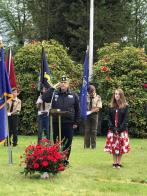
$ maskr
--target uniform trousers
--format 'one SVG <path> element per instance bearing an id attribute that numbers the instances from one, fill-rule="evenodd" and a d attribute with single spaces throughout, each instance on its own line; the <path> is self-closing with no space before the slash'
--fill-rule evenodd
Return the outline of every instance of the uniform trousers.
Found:
<path id="1" fill-rule="evenodd" d="M 13 144 L 14 146 L 17 145 L 18 139 L 17 134 L 18 136 L 18 115 L 10 115 L 12 116 L 8 116 L 9 131 L 10 142 L 11 144 L 11 137 L 13 134 Z"/>
<path id="2" fill-rule="evenodd" d="M 47 139 L 50 139 L 49 122 L 49 118 L 48 114 L 45 113 L 45 114 L 38 115 L 38 144 L 39 142 L 42 138 L 43 132 L 44 130 L 44 133 Z"/>
<path id="3" fill-rule="evenodd" d="M 72 142 L 73 136 L 73 123 L 66 123 L 62 122 L 61 125 L 61 140 L 63 141 L 62 146 L 63 144 L 63 150 L 66 150 L 67 148 L 67 159 L 68 159 L 70 155 Z M 55 123 L 54 121 L 53 126 L 53 138 L 55 143 L 57 138 L 58 140 L 59 138 L 59 126 L 58 122 Z"/>
<path id="4" fill-rule="evenodd" d="M 98 114 L 96 113 L 89 115 L 85 121 L 85 128 L 84 143 L 84 147 L 87 148 L 96 148 L 96 139 L 97 135 L 98 119 Z"/>

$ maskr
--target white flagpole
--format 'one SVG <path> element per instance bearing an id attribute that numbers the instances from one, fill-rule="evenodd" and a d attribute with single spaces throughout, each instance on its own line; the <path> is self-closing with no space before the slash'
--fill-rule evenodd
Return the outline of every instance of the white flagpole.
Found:
<path id="1" fill-rule="evenodd" d="M 9 48 L 8 61 L 8 76 L 10 76 L 10 70 L 11 72 L 10 68 L 11 69 L 10 65 L 11 67 L 11 63 L 12 53 L 11 48 Z"/>
<path id="2" fill-rule="evenodd" d="M 8 114 L 7 117 L 7 136 L 8 134 L 7 138 L 8 150 L 8 164 L 11 165 L 13 164 L 12 151 L 12 145 L 10 141 L 10 136 L 9 129 L 8 118 Z"/>
<path id="3" fill-rule="evenodd" d="M 89 78 L 90 82 L 92 80 L 93 72 L 93 39 L 94 25 L 94 0 L 90 0 L 90 22 L 89 37 Z"/>

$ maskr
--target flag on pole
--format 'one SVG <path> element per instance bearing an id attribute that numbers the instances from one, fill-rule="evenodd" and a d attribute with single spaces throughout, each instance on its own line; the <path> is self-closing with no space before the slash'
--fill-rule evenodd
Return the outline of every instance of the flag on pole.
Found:
<path id="1" fill-rule="evenodd" d="M 0 143 L 4 141 L 7 136 L 7 117 L 6 102 L 12 99 L 13 97 L 11 88 L 7 73 L 4 59 L 4 49 L 2 48 L 0 48 Z"/>
<path id="2" fill-rule="evenodd" d="M 6 127 L 7 123 L 7 115 L 6 117 L 7 113 L 6 106 L 4 106 L 4 107 L 0 109 L 0 119 L 1 123 L 0 124 L 0 143 L 3 143 L 7 136 L 7 125 Z"/>
<path id="3" fill-rule="evenodd" d="M 86 119 L 87 116 L 86 112 L 87 114 L 87 91 L 89 84 L 89 60 L 88 51 L 86 51 L 85 59 L 84 64 L 83 78 L 81 90 L 80 95 L 80 105 L 81 117 L 82 119 Z"/>
<path id="4" fill-rule="evenodd" d="M 44 48 L 42 47 L 41 62 L 41 70 L 39 78 L 39 91 L 40 91 L 42 86 L 48 87 L 52 85 L 51 80 L 51 72 L 48 66 L 48 63 L 47 62 Z"/>
<path id="5" fill-rule="evenodd" d="M 12 88 L 16 88 L 17 86 L 16 81 L 16 77 L 14 67 L 14 62 L 11 47 L 8 52 L 8 54 L 6 58 L 6 63 L 7 71 L 11 87 Z"/>

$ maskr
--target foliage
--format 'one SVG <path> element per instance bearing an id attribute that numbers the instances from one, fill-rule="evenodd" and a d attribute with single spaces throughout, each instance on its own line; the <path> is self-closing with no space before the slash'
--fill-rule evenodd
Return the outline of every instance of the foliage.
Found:
<path id="1" fill-rule="evenodd" d="M 35 144 L 29 145 L 25 150 L 24 156 L 20 157 L 24 159 L 20 162 L 25 165 L 24 172 L 26 176 L 29 172 L 31 174 L 37 172 L 41 173 L 48 172 L 46 173 L 56 174 L 61 171 L 63 171 L 65 170 L 65 166 L 64 162 L 66 159 L 66 152 L 63 152 L 61 148 L 61 142 L 56 142 L 56 143 L 52 145 L 51 142 L 46 139 L 42 139 L 40 142 L 40 144 Z"/>
<path id="2" fill-rule="evenodd" d="M 146 83 L 147 78 L 145 78 L 147 73 L 147 56 L 142 49 L 131 47 L 123 47 L 116 43 L 107 44 L 102 48 L 97 51 L 97 55 L 99 59 L 94 66 L 95 72 L 94 77 L 94 81 L 98 84 L 99 92 L 102 97 L 103 103 L 103 114 L 105 125 L 107 120 L 107 114 L 106 110 L 110 101 L 112 94 L 112 92 L 114 89 L 119 87 L 123 89 L 127 98 L 129 105 L 129 131 L 131 135 L 139 137 L 143 137 L 147 136 L 146 123 L 146 115 L 144 109 L 147 103 L 147 99 L 146 90 L 144 87 L 144 83 Z M 108 128 L 106 126 L 104 129 Z"/>
<path id="3" fill-rule="evenodd" d="M 31 34 L 32 34 L 33 26 L 31 23 L 31 16 L 28 11 L 26 2 L 23 0 L 0 0 L 0 13 L 1 21 L 0 26 L 4 33 L 5 31 L 5 37 L 7 37 L 9 45 L 12 44 L 13 46 L 15 41 L 15 45 L 19 45 L 20 46 L 24 44 L 25 40 L 26 39 L 30 38 Z"/>
<path id="4" fill-rule="evenodd" d="M 8 38 L 8 44 L 11 38 L 12 44 L 21 45 L 26 41 L 31 41 L 34 39 L 41 40 L 39 41 L 54 39 L 58 41 L 69 48 L 69 52 L 76 61 L 83 62 L 83 57 L 89 41 L 89 23 L 90 1 L 86 0 L 59 0 L 49 0 L 32 0 L 34 1 L 26 0 L 0 0 L 0 14 L 1 18 L 0 23 L 1 32 L 5 35 L 4 37 Z M 145 43 L 147 23 L 146 14 L 146 0 L 104 0 L 94 1 L 94 48 L 101 47 L 106 43 L 117 42 L 122 42 L 132 44 L 136 47 L 143 47 Z"/>
<path id="5" fill-rule="evenodd" d="M 28 9 L 32 15 L 33 23 L 37 30 L 36 38 L 40 40 L 45 39 L 47 40 L 52 39 L 56 39 L 61 43 L 69 47 L 69 51 L 72 56 L 78 61 L 83 61 L 82 58 L 87 47 L 89 40 L 89 23 L 90 1 L 86 0 L 77 0 L 79 1 L 71 0 L 59 0 L 52 0 L 48 1 L 40 0 L 38 3 L 38 0 L 31 1 L 27 0 Z M 108 1 L 100 0 L 94 2 L 95 8 L 94 29 L 94 46 L 95 48 L 103 46 L 104 42 L 120 41 L 121 38 L 126 35 L 127 30 L 130 17 L 130 4 L 126 1 L 118 0 Z"/>
<path id="6" fill-rule="evenodd" d="M 22 101 L 22 109 L 20 117 L 20 133 L 26 134 L 30 134 L 35 133 L 37 129 L 36 125 L 37 125 L 36 121 L 37 117 L 36 103 L 37 97 L 37 83 L 38 83 L 41 64 L 41 54 L 42 46 L 44 46 L 48 63 L 51 71 L 51 75 L 52 83 L 54 84 L 58 82 L 63 74 L 67 75 L 71 80 L 71 88 L 74 89 L 79 86 L 81 75 L 81 70 L 82 66 L 80 64 L 76 65 L 70 58 L 67 53 L 67 49 L 54 40 L 38 42 L 35 41 L 31 43 L 26 45 L 20 49 L 18 51 L 14 57 L 15 70 L 19 87 L 21 92 L 20 97 Z"/>
<path id="7" fill-rule="evenodd" d="M 132 0 L 131 15 L 131 22 L 128 29 L 128 42 L 133 44 L 133 46 L 138 47 L 144 47 L 144 46 L 146 42 L 147 37 L 146 33 L 147 29 L 147 17 L 146 19 L 147 11 L 147 0 Z"/>

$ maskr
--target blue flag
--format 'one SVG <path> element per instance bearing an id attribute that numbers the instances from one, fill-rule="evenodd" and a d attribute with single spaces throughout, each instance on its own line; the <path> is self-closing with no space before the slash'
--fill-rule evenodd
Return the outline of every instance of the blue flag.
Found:
<path id="1" fill-rule="evenodd" d="M 6 102 L 13 98 L 12 91 L 10 85 L 10 84 L 7 73 L 4 59 L 4 49 L 2 48 L 0 48 L 0 142 L 4 141 L 4 140 L 7 136 L 7 117 Z"/>
<path id="2" fill-rule="evenodd" d="M 44 87 L 48 87 L 52 84 L 51 81 L 51 72 L 48 66 L 48 63 L 47 62 L 44 48 L 42 47 L 41 62 L 41 70 L 39 82 L 39 89 L 40 87 L 39 92 L 41 89 L 41 87 L 46 86 Z"/>
<path id="3" fill-rule="evenodd" d="M 84 64 L 83 79 L 81 90 L 80 95 L 80 105 L 81 117 L 82 119 L 86 119 L 87 115 L 86 116 L 87 110 L 87 91 L 89 84 L 89 59 L 88 52 L 86 52 Z"/>

